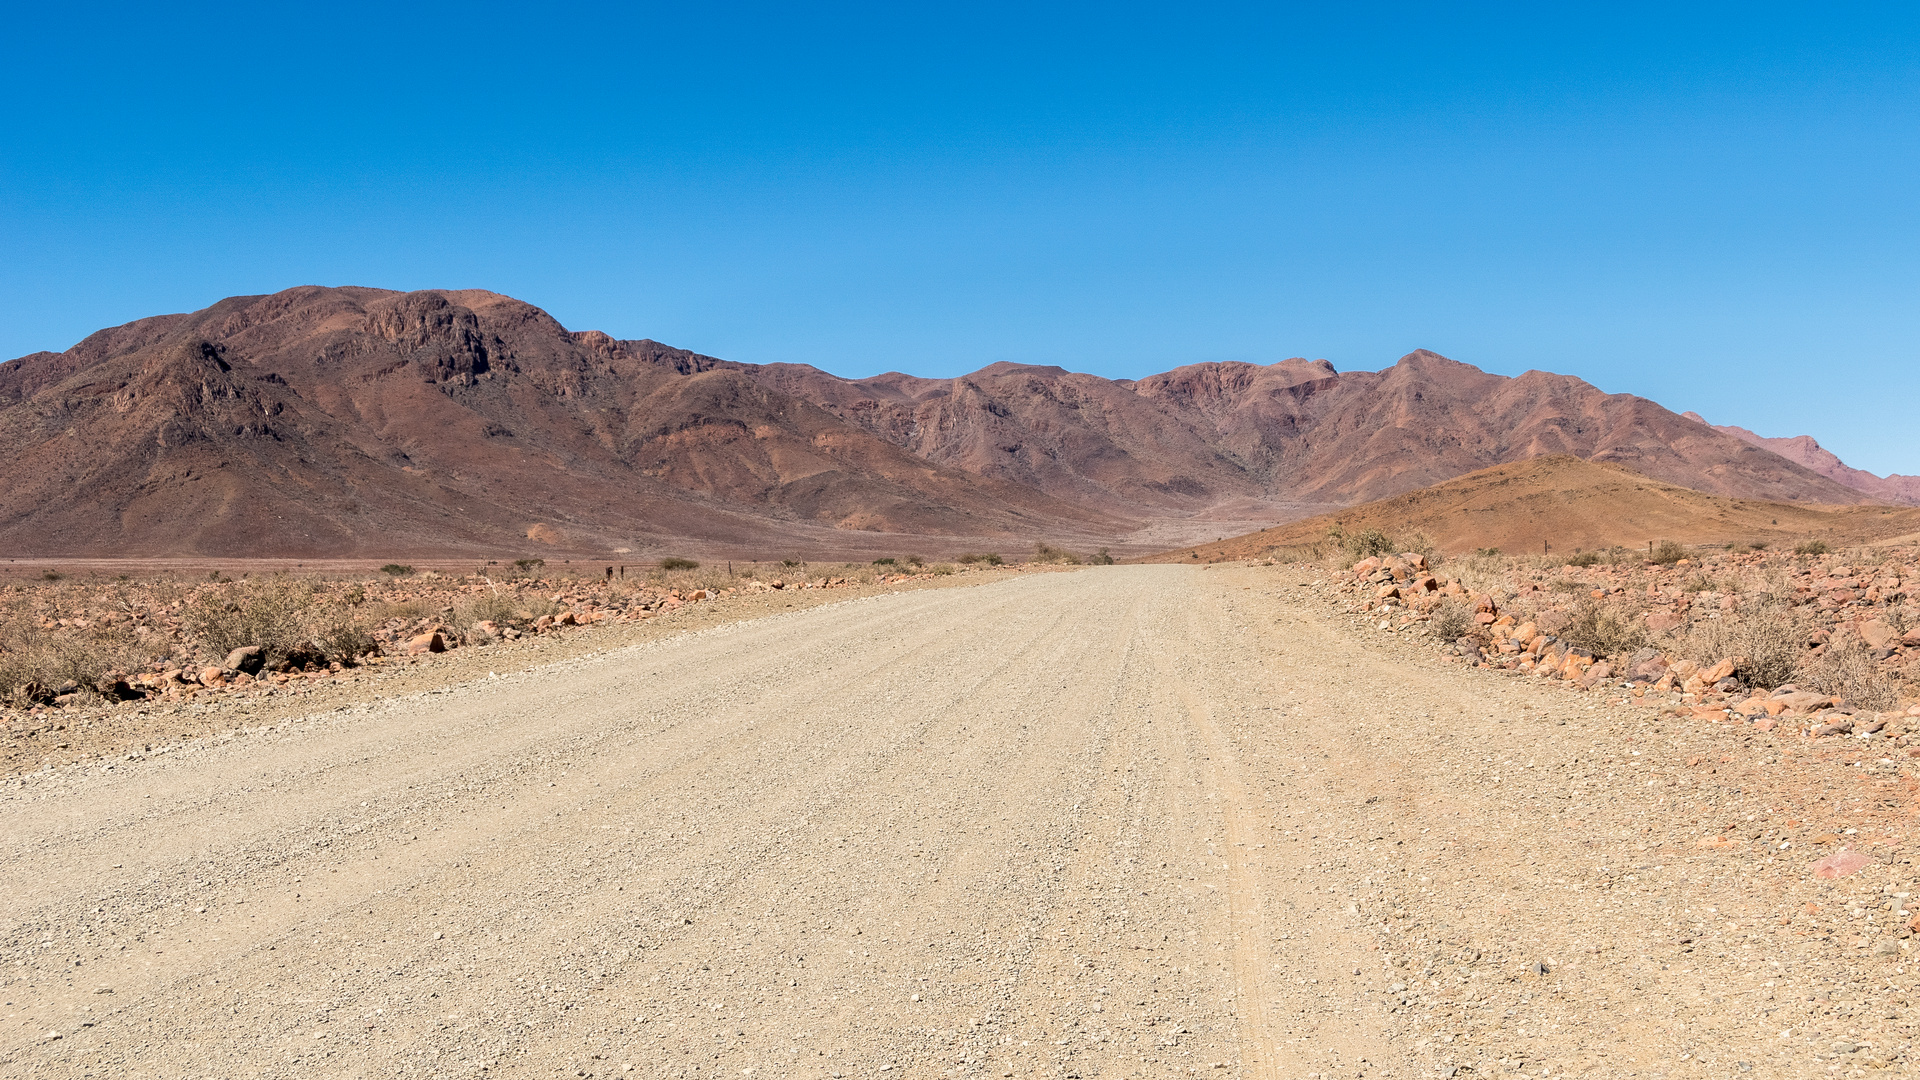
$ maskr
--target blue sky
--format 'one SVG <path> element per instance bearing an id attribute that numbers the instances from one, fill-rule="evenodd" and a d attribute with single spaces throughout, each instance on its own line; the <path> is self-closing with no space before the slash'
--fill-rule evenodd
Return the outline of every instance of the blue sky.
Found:
<path id="1" fill-rule="evenodd" d="M 0 54 L 8 137 L 0 145 L 0 355 L 65 348 L 100 326 L 304 283 L 493 288 L 543 306 L 572 328 L 651 338 L 740 361 L 802 361 L 853 377 L 890 369 L 944 376 L 1011 359 L 1128 378 L 1196 361 L 1326 357 L 1343 369 L 1377 368 L 1420 346 L 1508 375 L 1543 367 L 1773 435 L 1812 434 L 1859 468 L 1920 474 L 1920 13 L 1912 5 L 1406 6 L 997 6 L 973 3 L 820 8 L 391 6 L 199 7 L 188 13 L 119 5 L 14 11 Z"/>

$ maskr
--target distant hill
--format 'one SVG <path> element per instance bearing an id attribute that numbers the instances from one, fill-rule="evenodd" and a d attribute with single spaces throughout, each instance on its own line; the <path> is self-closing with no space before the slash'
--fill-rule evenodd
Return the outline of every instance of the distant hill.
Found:
<path id="1" fill-rule="evenodd" d="M 1822 503 L 1868 502 L 1868 496 L 1772 452 L 1633 396 L 1605 394 L 1578 379 L 1536 371 L 1511 379 L 1418 351 L 1383 372 L 1338 373 L 1324 361 L 1191 365 L 1138 381 L 1114 381 L 1052 367 L 1000 363 L 952 380 L 897 375 L 849 381 L 806 366 L 738 364 L 653 342 L 568 330 L 538 308 L 491 292 L 304 287 L 105 329 L 63 353 L 37 353 L 0 365 L 0 551 L 12 555 L 420 556 L 517 552 L 641 557 L 668 552 L 819 557 L 990 549 L 1018 552 L 1036 541 L 1137 552 L 1414 490 L 1470 471 L 1553 452 L 1627 465 L 1667 482 L 1735 498 Z"/>
<path id="2" fill-rule="evenodd" d="M 1644 550 L 1652 542 L 1671 540 L 1686 544 L 1758 543 L 1779 548 L 1817 537 L 1833 543 L 1855 543 L 1920 532 L 1920 510 L 1879 505 L 1830 507 L 1724 498 L 1657 481 L 1619 465 L 1554 455 L 1475 471 L 1428 488 L 1224 540 L 1163 553 L 1146 561 L 1186 561 L 1254 558 L 1327 539 L 1334 529 L 1349 534 L 1375 529 L 1400 539 L 1423 533 L 1441 552 L 1455 554 L 1493 547 L 1509 554 L 1591 551 L 1616 546 Z"/>
<path id="3" fill-rule="evenodd" d="M 1738 438 L 1752 445 L 1766 449 L 1879 501 L 1907 505 L 1920 505 L 1920 476 L 1894 474 L 1884 477 L 1846 465 L 1839 457 L 1823 447 L 1811 436 L 1763 437 L 1743 427 L 1714 424 L 1715 430 Z M 1705 419 L 1693 411 L 1682 416 L 1705 423 Z"/>

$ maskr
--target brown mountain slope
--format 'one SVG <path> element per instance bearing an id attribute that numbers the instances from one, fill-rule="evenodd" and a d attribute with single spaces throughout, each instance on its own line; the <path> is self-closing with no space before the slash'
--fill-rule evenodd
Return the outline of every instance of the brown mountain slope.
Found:
<path id="1" fill-rule="evenodd" d="M 1777 546 L 1817 537 L 1836 543 L 1858 543 L 1920 530 L 1920 510 L 1879 506 L 1826 507 L 1725 498 L 1661 482 L 1615 464 L 1551 455 L 1524 462 L 1505 464 L 1456 477 L 1432 487 L 1213 543 L 1167 552 L 1144 561 L 1180 561 L 1258 558 L 1278 550 L 1326 539 L 1335 527 L 1349 534 L 1375 528 L 1397 538 L 1424 532 L 1443 553 L 1457 553 L 1493 547 L 1509 553 L 1543 552 L 1543 543 L 1559 554 L 1618 546 L 1644 549 L 1650 541 L 1671 540 L 1687 544 L 1762 543 Z"/>
<path id="2" fill-rule="evenodd" d="M 1920 505 L 1920 476 L 1894 474 L 1884 477 L 1846 465 L 1838 456 L 1827 450 L 1810 436 L 1803 435 L 1789 438 L 1764 437 L 1742 427 L 1726 425 L 1714 425 L 1715 430 L 1735 437 L 1752 445 L 1768 450 L 1879 501 L 1907 505 Z M 1688 412 L 1681 415 L 1706 423 L 1697 413 Z"/>
<path id="3" fill-rule="evenodd" d="M 38 353 L 0 366 L 0 552 L 17 555 L 448 555 L 517 549 L 615 553 L 690 547 L 710 552 L 809 554 L 1024 547 L 1036 540 L 1144 551 L 1264 520 L 1285 519 L 1407 491 L 1487 466 L 1553 452 L 1627 464 L 1675 484 L 1742 498 L 1841 503 L 1866 497 L 1768 451 L 1642 400 L 1541 371 L 1509 379 L 1419 351 L 1383 372 L 1337 373 L 1326 361 L 1193 365 L 1134 382 L 1004 362 L 953 380 L 896 375 L 848 381 L 805 366 L 736 364 L 657 344 L 568 331 L 539 308 L 489 292 L 305 287 L 105 329 L 63 353 Z"/>
<path id="4" fill-rule="evenodd" d="M 1262 500 L 1280 517 L 1287 507 L 1325 509 L 1417 489 L 1482 467 L 1554 453 L 1621 463 L 1670 482 L 1732 497 L 1827 503 L 1865 503 L 1863 495 L 1795 463 L 1632 395 L 1609 395 L 1578 379 L 1536 371 L 1510 379 L 1419 350 L 1385 371 L 1337 373 L 1324 361 L 1291 360 L 1272 365 L 1213 363 L 1183 367 L 1136 382 L 1115 382 L 1051 367 L 997 364 L 960 378 L 935 380 L 892 374 L 850 382 L 807 367 L 775 365 L 758 370 L 758 377 L 933 462 L 1034 486 L 1052 495 L 1136 516 L 1196 510 L 1234 501 Z"/>
<path id="5" fill-rule="evenodd" d="M 334 554 L 482 551 L 529 547 L 528 533 L 556 548 L 604 552 L 678 538 L 745 547 L 849 531 L 1022 538 L 1115 527 L 1099 515 L 1008 483 L 934 465 L 750 378 L 739 367 L 649 342 L 619 342 L 595 332 L 573 334 L 532 306 L 488 293 L 305 288 L 268 296 L 233 298 L 191 315 L 152 319 L 96 334 L 64 354 L 37 354 L 0 366 L 0 438 L 11 450 L 0 485 L 0 549 L 12 554 Z"/>

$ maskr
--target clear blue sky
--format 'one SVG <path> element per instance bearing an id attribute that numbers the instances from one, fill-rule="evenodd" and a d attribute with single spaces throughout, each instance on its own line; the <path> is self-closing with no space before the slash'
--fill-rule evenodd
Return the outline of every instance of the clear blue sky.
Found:
<path id="1" fill-rule="evenodd" d="M 66 347 L 98 327 L 304 283 L 491 288 L 543 306 L 572 328 L 651 338 L 737 360 L 809 362 L 840 374 L 956 374 L 1003 358 L 1129 377 L 1201 360 L 1327 357 L 1342 369 L 1377 368 L 1420 346 L 1505 374 L 1543 367 L 1773 435 L 1811 434 L 1861 468 L 1920 472 L 1920 9 L 1902 5 L 1388 6 L 1036 8 L 971 4 L 818 8 L 259 5 L 178 13 L 156 5 L 21 6 L 0 43 L 7 137 L 0 144 L 0 356 Z"/>

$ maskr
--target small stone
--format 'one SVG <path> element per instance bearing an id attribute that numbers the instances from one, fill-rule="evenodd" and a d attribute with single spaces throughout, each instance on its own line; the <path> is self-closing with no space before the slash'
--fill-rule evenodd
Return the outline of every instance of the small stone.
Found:
<path id="1" fill-rule="evenodd" d="M 1834 1043 L 1831 1050 L 1835 1053 L 1848 1054 L 1856 1052 L 1859 1048 L 1859 1044 L 1850 1041 L 1842 1040 Z"/>

